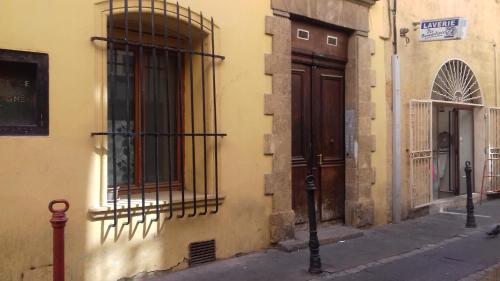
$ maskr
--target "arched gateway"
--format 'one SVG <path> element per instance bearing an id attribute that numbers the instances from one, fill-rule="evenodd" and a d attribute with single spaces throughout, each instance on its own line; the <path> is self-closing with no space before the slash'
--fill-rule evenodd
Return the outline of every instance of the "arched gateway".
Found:
<path id="1" fill-rule="evenodd" d="M 410 185 L 411 207 L 418 208 L 430 204 L 433 200 L 457 196 L 465 193 L 464 162 L 468 161 L 475 162 L 474 149 L 474 109 L 482 107 L 483 101 L 480 85 L 473 71 L 464 61 L 457 59 L 451 59 L 442 64 L 435 76 L 430 93 L 430 100 L 410 100 L 410 137 L 409 141 L 410 173 Z"/>

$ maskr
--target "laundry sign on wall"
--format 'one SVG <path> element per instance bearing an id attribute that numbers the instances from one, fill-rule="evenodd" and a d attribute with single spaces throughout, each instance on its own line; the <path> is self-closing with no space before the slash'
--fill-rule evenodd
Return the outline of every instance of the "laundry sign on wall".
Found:
<path id="1" fill-rule="evenodd" d="M 429 20 L 424 20 L 420 22 L 420 41 L 429 41 L 452 40 L 457 40 L 465 38 L 466 34 L 467 24 L 467 20 L 464 18 L 456 17 L 452 18 Z"/>

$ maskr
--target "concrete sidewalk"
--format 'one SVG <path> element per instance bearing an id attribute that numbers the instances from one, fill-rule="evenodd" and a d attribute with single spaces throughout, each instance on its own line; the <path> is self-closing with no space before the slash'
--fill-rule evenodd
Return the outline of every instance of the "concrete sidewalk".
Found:
<path id="1" fill-rule="evenodd" d="M 477 229 L 465 229 L 465 210 L 451 210 L 447 212 L 423 217 L 395 225 L 389 225 L 368 230 L 363 237 L 334 244 L 321 246 L 320 252 L 322 258 L 324 273 L 320 275 L 311 275 L 307 273 L 309 253 L 307 249 L 287 253 L 274 249 L 204 265 L 176 272 L 159 272 L 143 274 L 131 280 L 156 281 L 213 281 L 217 280 L 245 281 L 284 280 L 288 281 L 301 280 L 385 280 L 389 281 L 424 280 L 460 280 L 500 262 L 500 238 L 486 238 L 485 232 L 500 220 L 500 200 L 492 200 L 475 207 Z"/>

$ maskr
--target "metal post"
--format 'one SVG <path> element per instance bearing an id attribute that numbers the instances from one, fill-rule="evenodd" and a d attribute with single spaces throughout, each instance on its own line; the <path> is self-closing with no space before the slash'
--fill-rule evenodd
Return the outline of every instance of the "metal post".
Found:
<path id="1" fill-rule="evenodd" d="M 310 259 L 309 272 L 313 274 L 318 274 L 322 272 L 321 258 L 319 252 L 319 242 L 317 233 L 315 204 L 314 195 L 316 188 L 314 184 L 314 176 L 311 174 L 306 177 L 306 186 L 308 205 L 309 230 L 310 236 L 309 241 Z"/>
<path id="2" fill-rule="evenodd" d="M 400 63 L 398 54 L 394 54 L 392 58 L 392 68 L 393 90 L 393 94 L 392 96 L 393 100 L 392 115 L 393 119 L 392 138 L 392 211 L 392 223 L 401 223 L 401 108 L 400 85 Z"/>
<path id="3" fill-rule="evenodd" d="M 475 228 L 476 224 L 474 214 L 474 206 L 472 197 L 472 193 L 471 176 L 472 169 L 470 165 L 470 161 L 466 161 L 465 166 L 466 164 L 465 170 L 466 176 L 467 198 L 466 210 L 467 208 L 466 227 L 468 228 Z"/>
<path id="4" fill-rule="evenodd" d="M 61 199 L 50 201 L 48 208 L 52 214 L 52 218 L 50 219 L 53 229 L 53 281 L 64 281 L 65 272 L 64 271 L 64 228 L 67 222 L 67 218 L 65 213 L 69 208 L 69 204 L 67 200 Z M 61 209 L 54 209 L 54 204 L 64 204 L 65 206 Z"/>

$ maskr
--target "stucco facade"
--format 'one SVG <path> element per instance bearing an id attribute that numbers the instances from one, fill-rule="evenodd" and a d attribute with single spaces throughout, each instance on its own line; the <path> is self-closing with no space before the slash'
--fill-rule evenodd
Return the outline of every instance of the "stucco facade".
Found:
<path id="1" fill-rule="evenodd" d="M 91 42 L 91 36 L 105 36 L 108 1 L 48 1 L 7 0 L 0 3 L 0 48 L 45 53 L 49 55 L 49 106 L 50 120 L 48 136 L 0 136 L 0 194 L 4 211 L 0 213 L 0 280 L 50 280 L 52 268 L 52 235 L 47 207 L 49 200 L 64 198 L 70 202 L 66 232 L 66 280 L 116 280 L 143 272 L 169 269 L 176 270 L 187 267 L 188 246 L 191 242 L 216 239 L 216 258 L 221 259 L 266 248 L 280 241 L 293 238 L 295 227 L 291 180 L 291 20 L 296 17 L 348 32 L 348 59 L 345 70 L 345 109 L 353 112 L 355 153 L 346 158 L 345 193 L 345 224 L 352 227 L 368 227 L 390 223 L 392 219 L 392 85 L 391 72 L 392 38 L 391 1 L 351 0 L 319 0 L 219 1 L 179 0 L 182 15 L 186 17 L 188 6 L 195 15 L 214 19 L 217 51 L 226 58 L 217 64 L 217 84 L 218 126 L 227 135 L 219 140 L 219 159 L 220 205 L 218 214 L 163 220 L 168 213 L 162 213 L 159 222 L 153 222 L 154 214 L 147 214 L 147 224 L 139 224 L 135 215 L 131 225 L 122 225 L 125 218 L 119 218 L 119 227 L 113 228 L 106 207 L 106 145 L 103 137 L 91 137 L 91 133 L 106 130 L 106 56 L 104 43 Z M 414 214 L 410 201 L 408 142 L 409 138 L 409 99 L 431 99 L 430 91 L 434 77 L 442 64 L 453 57 L 467 62 L 478 78 L 485 106 L 497 106 L 500 76 L 494 70 L 500 68 L 497 43 L 500 39 L 500 29 L 495 23 L 500 13 L 500 3 L 494 0 L 476 1 L 426 1 L 398 1 L 397 28 L 409 27 L 409 43 L 398 36 L 398 48 L 401 64 L 402 125 L 401 216 L 407 218 Z M 467 37 L 461 41 L 419 42 L 415 23 L 423 19 L 444 18 L 453 16 L 465 17 L 468 21 Z M 476 151 L 485 151 L 484 107 L 475 110 Z M 474 168 L 476 187 L 479 181 L 484 156 L 477 153 Z M 116 7 L 123 7 L 124 1 L 114 0 Z M 137 7 L 138 1 L 127 1 L 131 7 Z M 162 7 L 163 1 L 155 0 L 156 7 Z M 169 4 L 169 10 L 175 10 L 175 5 Z M 209 201 L 211 208 L 215 204 L 213 198 Z M 143 1 L 148 8 L 151 1 Z"/>
<path id="2" fill-rule="evenodd" d="M 410 100 L 432 100 L 431 92 L 434 81 L 442 65 L 449 60 L 456 59 L 465 62 L 476 76 L 480 89 L 482 100 L 481 106 L 473 108 L 474 118 L 474 145 L 473 168 L 475 192 L 480 192 L 483 173 L 484 159 L 487 158 L 488 140 L 487 132 L 488 112 L 489 107 L 498 107 L 498 73 L 499 59 L 495 54 L 498 50 L 499 32 L 498 27 L 492 24 L 500 12 L 500 7 L 498 1 L 486 1 L 476 2 L 462 1 L 458 3 L 450 1 L 441 2 L 423 1 L 412 3 L 405 1 L 398 1 L 397 29 L 408 28 L 407 38 L 409 39 L 408 44 L 403 37 L 399 37 L 398 49 L 401 65 L 401 71 L 402 143 L 401 147 L 402 163 L 402 181 L 401 185 L 402 199 L 402 211 L 403 217 L 411 216 L 415 210 L 411 207 L 410 164 L 409 152 L 410 148 Z M 467 33 L 465 38 L 458 40 L 423 42 L 419 40 L 419 24 L 421 20 L 446 18 L 451 17 L 461 17 L 467 19 Z M 464 206 L 465 202 L 462 197 L 460 205 Z M 387 56 L 391 55 L 389 50 Z"/>
<path id="3" fill-rule="evenodd" d="M 6 211 L 0 215 L 0 221 L 4 226 L 0 231 L 0 280 L 51 280 L 52 260 L 52 232 L 49 222 L 48 201 L 63 197 L 70 202 L 66 232 L 66 280 L 115 280 L 142 272 L 165 269 L 180 263 L 176 270 L 187 266 L 188 242 L 217 239 L 217 258 L 229 257 L 239 252 L 248 252 L 269 247 L 269 215 L 271 211 L 271 200 L 265 196 L 263 175 L 271 169 L 270 159 L 262 154 L 263 141 L 262 136 L 272 128 L 263 108 L 264 93 L 271 91 L 270 78 L 264 75 L 263 54 L 271 49 L 271 39 L 265 33 L 264 17 L 271 14 L 269 2 L 219 1 L 215 4 L 205 1 L 181 1 L 181 13 L 185 13 L 188 5 L 196 15 L 201 12 L 207 18 L 213 17 L 217 28 L 216 51 L 226 57 L 226 61 L 218 63 L 219 111 L 219 127 L 228 135 L 220 141 L 220 193 L 225 197 L 218 214 L 166 221 L 163 212 L 159 223 L 152 223 L 153 214 L 147 216 L 148 223 L 140 226 L 134 216 L 132 226 L 120 226 L 124 221 L 120 219 L 118 228 L 109 228 L 112 220 L 90 219 L 96 214 L 89 211 L 101 206 L 105 182 L 102 172 L 103 141 L 89 135 L 100 130 L 103 125 L 104 66 L 102 62 L 103 44 L 89 39 L 106 31 L 103 17 L 107 12 L 107 1 L 82 1 L 35 2 L 31 1 L 4 1 L 0 4 L 2 29 L 0 37 L 0 48 L 49 53 L 49 109 L 51 117 L 48 137 L 0 137 L 2 157 L 12 160 L 1 163 L 1 197 Z M 241 34 L 245 34 L 246 44 L 241 44 Z M 115 1 L 115 7 L 123 5 L 124 1 Z M 129 1 L 129 5 L 137 7 L 137 1 Z M 162 6 L 162 1 L 156 1 L 157 8 Z M 226 8 L 233 7 L 229 14 Z"/>

